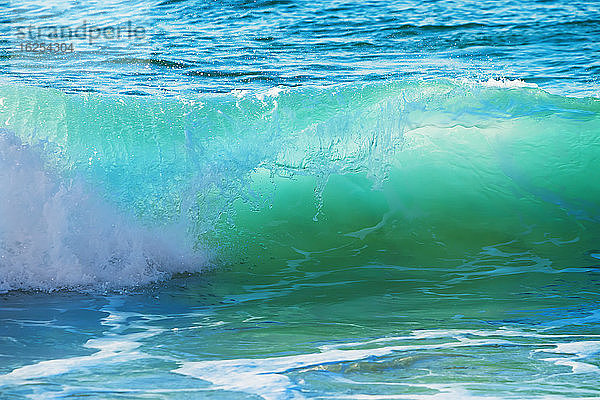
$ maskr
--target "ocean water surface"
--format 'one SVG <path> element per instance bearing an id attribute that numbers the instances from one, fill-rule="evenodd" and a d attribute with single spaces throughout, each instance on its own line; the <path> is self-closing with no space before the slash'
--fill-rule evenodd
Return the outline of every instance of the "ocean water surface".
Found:
<path id="1" fill-rule="evenodd" d="M 0 399 L 555 399 L 600 398 L 600 5 L 594 1 L 535 0 L 517 1 L 287 1 L 111 0 L 104 2 L 12 0 L 0 3 Z"/>

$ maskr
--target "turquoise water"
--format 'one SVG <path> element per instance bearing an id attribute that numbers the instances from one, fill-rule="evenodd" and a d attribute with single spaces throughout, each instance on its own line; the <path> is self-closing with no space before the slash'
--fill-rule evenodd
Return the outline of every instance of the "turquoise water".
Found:
<path id="1" fill-rule="evenodd" d="M 50 3 L 13 1 L 1 5 L 0 77 L 0 398 L 189 399 L 333 399 L 600 398 L 600 274 L 600 107 L 598 77 L 600 7 L 594 2 L 533 1 L 519 2 L 335 2 L 324 5 L 299 1 L 207 2 L 185 0 L 156 2 Z M 21 32 L 38 32 L 34 42 L 54 42 L 52 27 L 76 28 L 86 26 L 144 28 L 140 37 L 60 39 L 73 45 L 73 52 L 25 51 Z"/>

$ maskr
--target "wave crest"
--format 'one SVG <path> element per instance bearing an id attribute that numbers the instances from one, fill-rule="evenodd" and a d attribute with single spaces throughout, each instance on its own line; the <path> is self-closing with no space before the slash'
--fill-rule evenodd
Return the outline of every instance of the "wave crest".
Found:
<path id="1" fill-rule="evenodd" d="M 145 227 L 130 216 L 120 213 L 78 178 L 64 179 L 46 169 L 37 148 L 20 142 L 17 137 L 8 132 L 0 132 L 0 186 L 2 193 L 0 203 L 0 292 L 19 289 L 45 290 L 50 291 L 65 288 L 74 289 L 112 289 L 143 284 L 167 278 L 174 272 L 197 272 L 208 264 L 207 254 L 192 249 L 179 226 Z"/>

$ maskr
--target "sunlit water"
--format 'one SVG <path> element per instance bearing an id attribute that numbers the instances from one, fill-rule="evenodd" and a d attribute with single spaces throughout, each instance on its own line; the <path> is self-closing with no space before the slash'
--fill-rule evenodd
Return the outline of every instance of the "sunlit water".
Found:
<path id="1" fill-rule="evenodd" d="M 600 184 L 600 106 L 598 80 L 600 52 L 600 8 L 595 2 L 537 1 L 515 2 L 334 2 L 324 5 L 300 1 L 180 1 L 152 2 L 12 2 L 1 4 L 0 176 L 0 398 L 197 399 L 341 399 L 600 398 Z M 140 27 L 141 37 L 59 40 L 73 44 L 73 53 L 24 51 L 23 32 L 61 26 L 75 29 L 85 23 L 93 27 Z"/>

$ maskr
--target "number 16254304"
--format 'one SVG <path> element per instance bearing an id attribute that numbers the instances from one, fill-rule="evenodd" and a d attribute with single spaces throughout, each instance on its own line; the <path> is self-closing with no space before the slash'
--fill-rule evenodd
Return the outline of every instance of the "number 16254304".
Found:
<path id="1" fill-rule="evenodd" d="M 26 42 L 22 42 L 19 47 L 20 51 L 24 52 L 49 53 L 71 53 L 74 51 L 74 47 L 73 43 L 60 43 L 56 42 L 48 43 Z"/>

